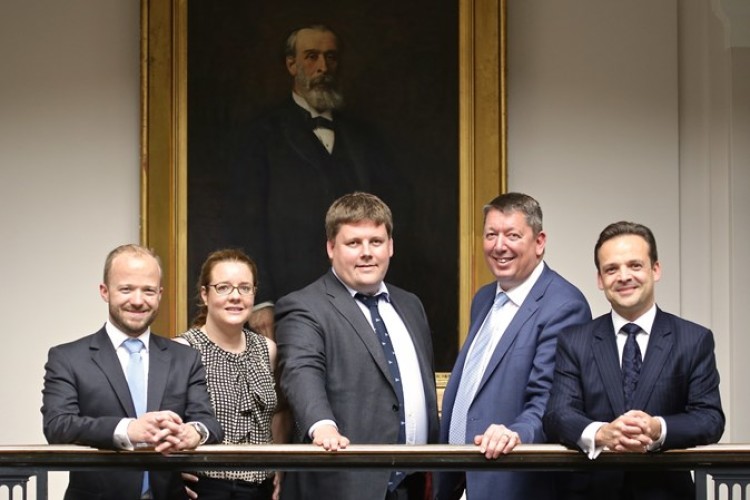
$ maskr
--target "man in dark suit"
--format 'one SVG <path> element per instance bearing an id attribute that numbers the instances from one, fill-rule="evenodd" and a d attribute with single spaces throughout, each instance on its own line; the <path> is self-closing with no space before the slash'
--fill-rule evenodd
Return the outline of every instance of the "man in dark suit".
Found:
<path id="1" fill-rule="evenodd" d="M 655 305 L 654 284 L 662 277 L 655 239 L 649 228 L 628 221 L 608 225 L 601 233 L 595 247 L 595 261 L 598 285 L 612 305 L 612 311 L 586 324 L 566 330 L 559 336 L 553 388 L 544 421 L 544 428 L 551 439 L 582 450 L 593 460 L 604 449 L 619 452 L 643 453 L 715 443 L 723 433 L 725 421 L 719 394 L 719 375 L 715 364 L 713 335 L 710 330 L 662 311 Z M 579 499 L 639 499 L 654 500 L 696 498 L 694 485 L 689 472 L 606 471 L 591 473 L 575 473 L 568 477 L 561 497 Z"/>
<path id="2" fill-rule="evenodd" d="M 441 441 L 452 444 L 475 444 L 488 459 L 495 459 L 522 443 L 542 443 L 546 441 L 541 422 L 552 382 L 555 345 L 558 333 L 566 327 L 591 320 L 590 308 L 579 290 L 547 266 L 543 260 L 546 238 L 542 225 L 542 211 L 537 201 L 528 195 L 517 193 L 506 193 L 492 200 L 484 209 L 484 251 L 486 262 L 496 281 L 481 288 L 473 299 L 469 333 L 457 359 L 443 397 Z M 464 472 L 439 474 L 437 499 L 458 499 L 465 489 L 469 499 L 543 499 L 553 497 L 553 481 L 538 473 L 516 472 Z"/>
<path id="3" fill-rule="evenodd" d="M 340 42 L 336 34 L 324 25 L 313 25 L 295 30 L 287 39 L 285 61 L 293 86 L 290 96 L 285 102 L 254 120 L 249 129 L 241 129 L 237 147 L 238 152 L 227 177 L 226 197 L 222 200 L 209 200 L 210 204 L 223 206 L 221 217 L 224 234 L 218 237 L 226 244 L 243 246 L 258 263 L 259 273 L 258 302 L 273 301 L 310 283 L 326 269 L 325 239 L 318 225 L 332 201 L 344 194 L 359 190 L 374 192 L 388 200 L 392 185 L 404 192 L 405 188 L 385 157 L 383 144 L 374 130 L 341 110 L 344 100 L 340 85 Z M 196 237 L 197 245 L 208 246 L 213 238 L 201 234 Z M 212 216 L 210 209 L 195 212 L 196 220 Z M 205 224 L 211 232 L 213 226 L 207 218 Z M 254 316 L 250 322 L 256 324 L 262 320 Z M 262 314 L 272 315 L 272 309 L 265 309 Z M 203 260 L 203 255 L 196 255 L 196 263 Z"/>
<path id="4" fill-rule="evenodd" d="M 206 387 L 205 372 L 197 351 L 153 334 L 149 328 L 157 313 L 162 292 L 160 267 L 157 257 L 148 249 L 135 245 L 123 245 L 113 250 L 106 259 L 100 293 L 109 306 L 109 319 L 103 328 L 96 333 L 50 350 L 45 370 L 42 413 L 45 436 L 50 444 L 78 444 L 106 449 L 125 450 L 147 447 L 166 454 L 176 451 L 195 448 L 204 442 L 220 442 L 224 434 L 214 415 Z M 132 500 L 143 498 L 163 499 L 186 498 L 179 473 L 123 470 L 111 472 L 71 472 L 65 499 L 98 498 Z"/>
<path id="5" fill-rule="evenodd" d="M 373 195 L 357 192 L 340 198 L 332 204 L 326 215 L 327 252 L 333 268 L 312 284 L 279 300 L 277 304 L 277 337 L 281 387 L 289 402 L 297 425 L 297 441 L 314 443 L 332 451 L 344 448 L 351 442 L 361 444 L 423 444 L 436 441 L 438 429 L 437 408 L 430 331 L 422 304 L 416 296 L 383 281 L 393 252 L 392 217 L 389 207 Z M 344 500 L 424 499 L 424 474 L 382 471 L 286 473 L 284 488 L 285 498 L 314 500 L 332 498 Z"/>

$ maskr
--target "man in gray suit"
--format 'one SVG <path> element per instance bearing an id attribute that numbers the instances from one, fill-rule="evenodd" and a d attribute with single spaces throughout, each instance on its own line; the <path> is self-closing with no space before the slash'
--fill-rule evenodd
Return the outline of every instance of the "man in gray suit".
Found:
<path id="1" fill-rule="evenodd" d="M 416 295 L 384 282 L 394 247 L 392 215 L 387 205 L 374 195 L 358 192 L 340 197 L 329 207 L 326 217 L 327 252 L 333 268 L 312 284 L 279 300 L 277 304 L 277 338 L 282 389 L 292 408 L 300 442 L 312 442 L 331 452 L 344 448 L 350 443 L 404 444 L 423 444 L 437 441 L 438 424 L 431 335 L 423 307 Z M 333 472 L 298 472 L 285 475 L 284 498 L 315 499 L 327 498 L 369 500 L 424 498 L 424 475 L 420 473 L 406 474 L 396 471 L 337 471 Z"/>
<path id="2" fill-rule="evenodd" d="M 123 245 L 111 251 L 106 260 L 100 294 L 109 307 L 109 320 L 98 332 L 70 343 L 52 348 L 49 353 L 44 382 L 42 411 L 45 436 L 50 444 L 79 444 L 106 449 L 131 450 L 138 448 L 152 448 L 164 454 L 196 447 L 205 442 L 220 442 L 224 434 L 214 414 L 206 387 L 205 372 L 198 351 L 151 333 L 150 326 L 157 313 L 162 292 L 160 267 L 157 257 L 151 250 L 135 245 Z M 65 500 L 98 498 L 132 500 L 143 498 L 163 499 L 186 498 L 179 473 L 129 470 L 109 471 L 71 472 Z"/>

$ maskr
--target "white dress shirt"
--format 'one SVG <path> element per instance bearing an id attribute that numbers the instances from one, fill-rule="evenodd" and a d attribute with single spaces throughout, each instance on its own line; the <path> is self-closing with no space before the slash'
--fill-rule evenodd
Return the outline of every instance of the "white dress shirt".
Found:
<path id="1" fill-rule="evenodd" d="M 333 149 L 335 140 L 335 131 L 325 128 L 314 128 L 312 131 L 318 138 L 327 151 L 331 154 Z M 305 110 L 310 113 L 313 118 L 321 116 L 333 122 L 333 117 L 331 112 L 327 111 L 320 113 L 312 108 L 310 106 L 305 99 L 294 92 L 292 92 L 292 97 L 296 104 L 297 104 Z"/>

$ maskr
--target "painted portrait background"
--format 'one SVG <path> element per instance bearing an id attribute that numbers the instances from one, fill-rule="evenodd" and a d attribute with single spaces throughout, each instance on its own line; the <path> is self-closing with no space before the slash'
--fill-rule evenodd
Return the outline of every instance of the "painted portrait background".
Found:
<path id="1" fill-rule="evenodd" d="M 236 188 L 228 189 L 229 170 L 241 163 L 243 145 L 257 117 L 290 97 L 291 81 L 284 64 L 283 45 L 290 30 L 314 23 L 326 24 L 336 31 L 343 44 L 340 73 L 346 105 L 345 112 L 367 123 L 382 142 L 399 175 L 387 200 L 394 210 L 395 254 L 386 280 L 416 293 L 424 303 L 434 335 L 437 370 L 449 370 L 455 358 L 458 321 L 459 120 L 458 83 L 458 2 L 403 1 L 352 1 L 332 0 L 310 3 L 298 1 L 274 2 L 228 0 L 220 2 L 188 1 L 188 164 L 188 302 L 193 306 L 199 266 L 209 251 L 228 245 L 250 246 L 255 229 L 233 222 L 230 228 L 220 214 L 234 206 L 240 211 L 243 201 Z M 328 269 L 324 243 L 324 213 L 309 213 L 310 223 L 320 227 L 320 247 L 318 255 L 298 255 L 322 274 Z M 262 272 L 258 300 L 266 299 L 263 290 L 263 262 L 258 262 Z M 304 212 L 304 199 L 288 200 Z M 293 232 L 295 228 L 271 228 Z"/>

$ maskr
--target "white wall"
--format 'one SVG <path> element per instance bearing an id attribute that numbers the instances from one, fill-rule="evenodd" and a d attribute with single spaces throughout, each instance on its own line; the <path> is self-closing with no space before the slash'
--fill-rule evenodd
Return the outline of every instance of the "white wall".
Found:
<path id="1" fill-rule="evenodd" d="M 546 258 L 550 265 L 580 287 L 590 302 L 595 316 L 610 310 L 596 284 L 592 249 L 600 231 L 609 223 L 624 219 L 644 223 L 656 233 L 663 274 L 658 293 L 659 302 L 666 310 L 679 311 L 679 184 L 677 38 L 676 0 L 641 0 L 628 2 L 592 0 L 569 2 L 535 0 L 509 3 L 509 80 L 509 189 L 533 194 L 542 204 L 548 238 Z"/>
<path id="2" fill-rule="evenodd" d="M 3 320 L 3 348 L 0 352 L 0 400 L 3 406 L 0 444 L 43 443 L 40 409 L 43 369 L 48 347 L 96 331 L 106 319 L 106 306 L 97 294 L 104 257 L 114 245 L 138 240 L 139 174 L 139 12 L 138 1 L 94 0 L 4 0 L 0 20 L 0 60 L 3 66 L 0 81 L 0 228 L 4 237 L 0 262 L 0 304 Z M 62 498 L 53 481 L 51 498 Z"/>

